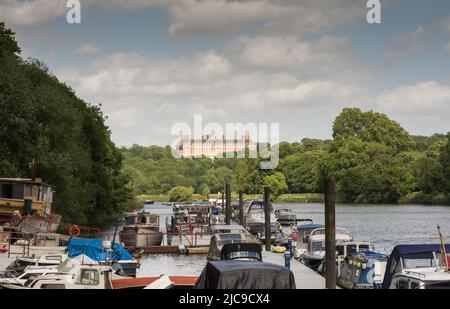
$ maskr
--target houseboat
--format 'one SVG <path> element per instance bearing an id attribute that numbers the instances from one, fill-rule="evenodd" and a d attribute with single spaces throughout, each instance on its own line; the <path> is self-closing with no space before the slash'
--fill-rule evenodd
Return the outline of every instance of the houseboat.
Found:
<path id="1" fill-rule="evenodd" d="M 54 191 L 52 186 L 45 183 L 39 178 L 32 179 L 16 178 L 0 178 L 0 224 L 6 228 L 11 228 L 16 231 L 24 233 L 51 233 L 56 232 L 61 220 L 61 216 L 52 212 L 53 195 Z"/>
<path id="2" fill-rule="evenodd" d="M 160 246 L 163 238 L 163 234 L 160 230 L 160 219 L 159 215 L 150 213 L 145 208 L 140 212 L 128 213 L 125 218 L 125 226 L 123 226 L 123 230 L 119 233 L 120 242 L 123 242 L 128 251 L 133 251 L 137 249 L 153 246 Z"/>

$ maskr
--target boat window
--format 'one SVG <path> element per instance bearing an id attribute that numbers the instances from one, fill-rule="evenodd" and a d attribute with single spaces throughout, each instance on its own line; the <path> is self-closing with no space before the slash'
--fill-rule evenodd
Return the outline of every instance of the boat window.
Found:
<path id="1" fill-rule="evenodd" d="M 368 244 L 360 244 L 359 247 L 358 251 L 366 251 L 370 249 Z"/>
<path id="2" fill-rule="evenodd" d="M 345 247 L 343 246 L 336 246 L 336 249 L 337 255 L 341 256 L 345 255 Z"/>
<path id="3" fill-rule="evenodd" d="M 98 285 L 99 283 L 99 274 L 97 270 L 92 270 L 86 269 L 81 271 L 81 280 L 80 284 L 87 285 Z"/>
<path id="4" fill-rule="evenodd" d="M 8 199 L 12 199 L 13 193 L 13 185 L 11 184 L 2 184 L 1 189 L 1 197 L 4 198 Z"/>
<path id="5" fill-rule="evenodd" d="M 62 256 L 46 256 L 45 259 L 51 261 L 60 261 L 62 260 Z"/>
<path id="6" fill-rule="evenodd" d="M 432 252 L 427 252 L 427 253 L 412 255 L 407 255 L 402 257 L 402 262 L 404 270 L 405 269 L 421 268 L 428 267 L 434 267 L 436 266 L 436 262 L 434 256 Z"/>
<path id="7" fill-rule="evenodd" d="M 323 242 L 312 242 L 311 245 L 311 252 L 324 251 L 325 251 L 325 243 Z"/>
<path id="8" fill-rule="evenodd" d="M 242 238 L 240 234 L 221 234 L 220 237 L 221 240 L 224 241 L 237 240 L 241 240 Z"/>
<path id="9" fill-rule="evenodd" d="M 437 283 L 426 285 L 425 289 L 450 289 L 450 281 L 445 282 Z"/>
<path id="10" fill-rule="evenodd" d="M 411 289 L 419 289 L 419 285 L 420 287 L 419 283 L 415 282 L 411 282 Z"/>
<path id="11" fill-rule="evenodd" d="M 409 286 L 408 281 L 404 280 L 399 280 L 396 285 L 396 288 L 399 289 L 409 289 Z"/>
<path id="12" fill-rule="evenodd" d="M 41 287 L 41 289 L 65 289 L 65 285 L 63 284 L 43 284 Z"/>

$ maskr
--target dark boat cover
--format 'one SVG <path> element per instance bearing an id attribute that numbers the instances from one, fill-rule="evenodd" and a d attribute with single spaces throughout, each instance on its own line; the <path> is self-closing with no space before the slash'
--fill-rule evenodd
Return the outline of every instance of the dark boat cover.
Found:
<path id="1" fill-rule="evenodd" d="M 114 248 L 112 252 L 108 252 L 104 249 L 102 244 L 104 240 L 95 239 L 71 238 L 68 244 L 68 253 L 69 257 L 75 257 L 79 255 L 84 254 L 90 258 L 95 261 L 100 261 L 111 260 L 115 261 L 124 260 L 132 260 L 133 256 L 128 252 L 119 244 L 115 242 Z"/>
<path id="2" fill-rule="evenodd" d="M 207 264 L 197 281 L 193 289 L 296 289 L 293 272 L 281 266 L 269 263 L 246 261 L 227 260 L 225 261 L 212 261 Z"/>
<path id="3" fill-rule="evenodd" d="M 397 245 L 393 250 L 387 262 L 385 274 L 383 281 L 382 289 L 389 289 L 392 279 L 393 275 L 395 275 L 395 269 L 391 270 L 394 263 L 398 263 L 401 258 L 404 257 L 423 256 L 427 254 L 432 254 L 432 252 L 437 252 L 438 254 L 441 250 L 441 246 L 434 244 L 412 244 L 408 245 Z M 450 244 L 445 244 L 446 252 L 450 252 Z"/>
<path id="4" fill-rule="evenodd" d="M 307 230 L 312 230 L 320 228 L 324 228 L 325 226 L 321 224 L 305 224 L 301 225 L 298 225 L 297 228 L 298 231 Z"/>

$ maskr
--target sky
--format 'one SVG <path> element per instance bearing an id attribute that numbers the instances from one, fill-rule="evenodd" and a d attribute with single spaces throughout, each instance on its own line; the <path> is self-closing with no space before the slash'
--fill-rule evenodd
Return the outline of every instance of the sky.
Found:
<path id="1" fill-rule="evenodd" d="M 92 104 L 101 104 L 114 141 L 118 146 L 145 145 L 169 145 L 175 139 L 170 130 L 175 123 L 184 122 L 193 125 L 194 115 L 202 115 L 204 123 L 215 122 L 224 126 L 228 123 L 279 123 L 281 140 L 292 142 L 306 138 L 331 138 L 333 120 L 347 106 L 385 113 L 414 135 L 427 135 L 450 132 L 450 0 L 381 0 L 381 24 L 369 24 L 365 18 L 369 10 L 366 6 L 367 0 L 104 0 L 81 0 L 81 24 L 68 24 L 66 18 L 67 0 L 0 0 L 0 20 L 15 32 L 25 58 L 32 57 L 44 61 L 58 78 L 73 88 L 79 97 Z"/>

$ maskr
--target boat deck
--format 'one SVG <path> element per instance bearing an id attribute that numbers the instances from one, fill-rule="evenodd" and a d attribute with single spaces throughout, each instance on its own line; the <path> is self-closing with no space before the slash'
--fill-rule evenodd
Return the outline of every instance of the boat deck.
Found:
<path id="1" fill-rule="evenodd" d="M 291 271 L 293 272 L 297 289 L 325 289 L 325 278 L 316 272 L 306 266 L 295 259 L 292 259 L 290 264 Z M 277 253 L 264 251 L 262 253 L 264 263 L 266 262 L 284 266 L 285 264 L 284 254 Z"/>

